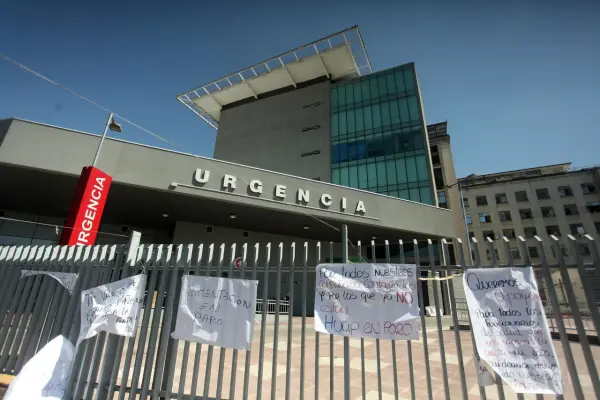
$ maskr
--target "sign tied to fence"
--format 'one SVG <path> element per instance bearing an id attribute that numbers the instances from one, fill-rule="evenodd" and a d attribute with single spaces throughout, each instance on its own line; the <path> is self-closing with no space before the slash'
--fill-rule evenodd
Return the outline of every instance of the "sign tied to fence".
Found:
<path id="1" fill-rule="evenodd" d="M 73 363 L 75 349 L 72 344 L 64 336 L 58 336 L 43 347 L 35 356 L 28 361 L 13 381 L 5 395 L 3 400 L 62 400 L 66 390 Z"/>
<path id="2" fill-rule="evenodd" d="M 242 350 L 250 350 L 253 335 L 258 281 L 248 280 L 184 275 L 183 277 L 175 330 L 171 335 L 174 339 L 191 341 L 231 348 Z"/>
<path id="3" fill-rule="evenodd" d="M 473 331 L 479 355 L 507 382 L 516 393 L 563 394 L 563 388 L 560 369 L 532 268 L 487 268 L 467 270 L 463 277 L 466 296 Z"/>
<path id="4" fill-rule="evenodd" d="M 78 275 L 77 273 L 72 273 L 49 271 L 27 270 L 21 270 L 21 278 L 41 274 L 50 276 L 56 280 L 72 294 Z"/>
<path id="5" fill-rule="evenodd" d="M 315 308 L 315 331 L 344 336 L 367 337 L 400 340 L 413 340 L 419 338 L 419 312 L 416 269 L 416 265 L 398 264 L 322 264 L 317 266 L 316 273 Z"/>
<path id="6" fill-rule="evenodd" d="M 118 335 L 131 337 L 135 336 L 138 318 L 144 297 L 146 275 L 142 274 L 82 291 L 81 296 L 81 328 L 77 344 L 86 339 L 93 337 L 100 331 L 104 331 Z"/>

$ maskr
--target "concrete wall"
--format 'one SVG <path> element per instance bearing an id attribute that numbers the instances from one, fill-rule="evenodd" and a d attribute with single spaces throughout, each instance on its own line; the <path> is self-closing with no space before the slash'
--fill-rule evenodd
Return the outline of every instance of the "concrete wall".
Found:
<path id="1" fill-rule="evenodd" d="M 327 81 L 223 110 L 221 114 L 216 140 L 214 158 L 308 178 L 318 178 L 327 182 L 331 182 L 330 129 L 330 99 L 331 83 Z M 301 154 L 320 150 L 320 154 L 302 157 Z M 319 129 L 302 130 L 319 125 Z M 313 104 L 319 102 L 318 106 Z"/>

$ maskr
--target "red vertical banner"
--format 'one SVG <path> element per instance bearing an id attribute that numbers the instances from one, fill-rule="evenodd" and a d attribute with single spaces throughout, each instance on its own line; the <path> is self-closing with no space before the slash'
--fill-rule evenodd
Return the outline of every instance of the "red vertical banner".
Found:
<path id="1" fill-rule="evenodd" d="M 61 245 L 93 245 L 96 240 L 97 233 L 112 180 L 111 176 L 94 167 L 89 166 L 83 168 L 73 201 L 71 205 L 59 243 Z"/>

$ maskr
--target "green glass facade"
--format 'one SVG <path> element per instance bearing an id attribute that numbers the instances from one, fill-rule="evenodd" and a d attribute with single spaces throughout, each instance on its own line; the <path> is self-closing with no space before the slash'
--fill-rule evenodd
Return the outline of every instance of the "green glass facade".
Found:
<path id="1" fill-rule="evenodd" d="M 421 113 L 419 94 L 413 63 L 375 73 L 346 82 L 336 84 L 332 87 L 331 102 L 332 183 L 371 191 L 418 202 L 433 205 L 434 201 L 425 137 L 426 129 Z"/>

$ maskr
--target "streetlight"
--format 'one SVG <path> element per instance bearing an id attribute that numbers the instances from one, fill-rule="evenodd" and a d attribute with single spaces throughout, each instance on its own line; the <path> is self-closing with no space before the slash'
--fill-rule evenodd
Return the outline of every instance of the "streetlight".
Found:
<path id="1" fill-rule="evenodd" d="M 472 253 L 469 234 L 468 224 L 467 224 L 465 207 L 462 187 L 460 179 L 456 181 L 456 182 L 450 185 L 444 187 L 444 189 L 449 189 L 455 186 L 458 186 L 460 199 L 461 203 L 461 207 L 462 215 L 464 223 L 466 237 L 466 241 L 468 249 L 469 255 L 469 259 L 473 265 Z M 476 175 L 472 174 L 463 179 L 468 182 L 468 178 Z"/>
<path id="2" fill-rule="evenodd" d="M 114 121 L 114 114 L 111 112 L 106 123 L 103 134 L 100 141 L 93 161 L 92 166 L 93 168 L 96 165 L 102 146 L 107 134 L 108 129 L 109 130 L 117 132 L 121 132 L 121 126 Z"/>

